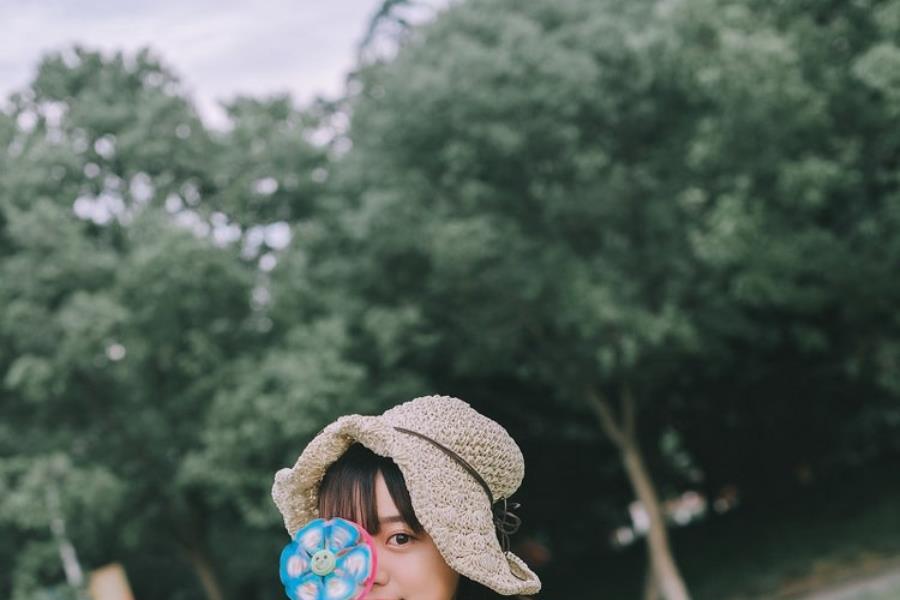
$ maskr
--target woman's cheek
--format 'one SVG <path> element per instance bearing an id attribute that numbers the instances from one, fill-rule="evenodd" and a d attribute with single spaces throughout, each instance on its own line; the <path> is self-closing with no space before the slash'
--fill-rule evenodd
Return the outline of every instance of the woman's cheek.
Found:
<path id="1" fill-rule="evenodd" d="M 433 543 L 428 546 L 423 546 L 419 555 L 420 562 L 420 572 L 428 574 L 425 584 L 429 588 L 426 597 L 441 600 L 451 600 L 455 594 L 459 579 L 459 575 L 447 564 Z"/>
<path id="2" fill-rule="evenodd" d="M 435 566 L 428 553 L 419 548 L 402 551 L 393 550 L 389 559 L 393 576 L 396 578 L 404 598 L 408 600 L 440 598 L 434 585 L 437 579 L 435 570 Z"/>

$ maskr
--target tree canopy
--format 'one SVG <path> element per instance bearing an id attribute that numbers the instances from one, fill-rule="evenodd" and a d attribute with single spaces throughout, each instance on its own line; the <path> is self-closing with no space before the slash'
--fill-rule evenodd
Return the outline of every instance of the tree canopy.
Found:
<path id="1" fill-rule="evenodd" d="M 803 483 L 897 456 L 900 424 L 900 277 L 900 201 L 897 168 L 900 157 L 900 2 L 890 0 L 839 3 L 690 0 L 671 2 L 472 0 L 452 5 L 428 24 L 403 28 L 396 53 L 359 64 L 345 98 L 297 107 L 289 97 L 235 98 L 225 104 L 230 126 L 218 131 L 204 126 L 178 77 L 149 52 L 105 54 L 78 47 L 45 57 L 29 87 L 11 96 L 0 114 L 0 560 L 0 593 L 15 599 L 68 595 L 53 522 L 59 518 L 86 568 L 122 559 L 141 598 L 261 598 L 279 594 L 273 560 L 285 537 L 268 495 L 274 470 L 290 464 L 316 431 L 342 413 L 371 413 L 428 392 L 458 395 L 507 426 L 524 449 L 529 470 L 521 495 L 527 510 L 523 537 L 543 543 L 557 562 L 584 562 L 623 514 L 642 468 L 663 498 L 697 485 L 712 495 L 725 484 L 738 485 L 748 502 L 765 503 Z M 592 539 L 572 543 L 565 527 L 571 514 L 583 514 Z M 641 457 L 641 469 L 628 471 L 634 451 Z"/>

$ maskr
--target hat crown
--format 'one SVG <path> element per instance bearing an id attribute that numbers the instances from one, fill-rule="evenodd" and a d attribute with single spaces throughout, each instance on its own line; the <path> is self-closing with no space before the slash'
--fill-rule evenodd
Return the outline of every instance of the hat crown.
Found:
<path id="1" fill-rule="evenodd" d="M 495 500 L 504 497 L 509 497 L 520 485 L 524 477 L 524 459 L 520 449 L 508 432 L 500 424 L 476 411 L 466 402 L 450 396 L 424 396 L 404 403 L 387 410 L 381 417 L 391 426 L 410 430 L 434 440 L 460 456 L 483 478 L 490 488 Z"/>

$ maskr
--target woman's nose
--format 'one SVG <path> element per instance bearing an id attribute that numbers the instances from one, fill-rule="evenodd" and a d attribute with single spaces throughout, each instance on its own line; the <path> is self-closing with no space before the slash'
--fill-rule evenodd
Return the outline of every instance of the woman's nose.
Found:
<path id="1" fill-rule="evenodd" d="M 380 555 L 377 561 L 375 575 L 373 582 L 374 586 L 381 586 L 386 585 L 390 578 L 389 575 L 386 561 L 382 560 Z"/>

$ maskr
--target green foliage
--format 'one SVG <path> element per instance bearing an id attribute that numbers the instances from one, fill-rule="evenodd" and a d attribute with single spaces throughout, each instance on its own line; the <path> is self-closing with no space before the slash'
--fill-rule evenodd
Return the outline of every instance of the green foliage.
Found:
<path id="1" fill-rule="evenodd" d="M 277 513 L 272 510 L 267 496 L 272 484 L 272 465 L 291 465 L 296 458 L 298 440 L 310 440 L 323 425 L 348 412 L 371 412 L 378 408 L 365 393 L 365 370 L 346 359 L 347 333 L 344 324 L 335 318 L 297 326 L 286 335 L 284 341 L 266 352 L 258 359 L 247 359 L 234 365 L 230 377 L 235 381 L 233 388 L 220 390 L 210 408 L 202 433 L 203 447 L 188 456 L 178 480 L 188 486 L 201 486 L 216 504 L 239 507 L 241 518 L 249 525 L 257 527 L 271 526 L 279 522 Z"/>
<path id="2" fill-rule="evenodd" d="M 217 150 L 210 158 L 215 174 L 216 194 L 209 204 L 246 226 L 278 221 L 297 221 L 314 215 L 317 201 L 328 175 L 325 148 L 313 144 L 316 132 L 322 125 L 314 111 L 301 112 L 294 108 L 289 97 L 276 97 L 266 100 L 239 98 L 225 106 L 231 127 L 228 131 L 217 136 Z"/>
<path id="3" fill-rule="evenodd" d="M 548 478 L 601 535 L 629 496 L 585 403 L 587 389 L 613 396 L 629 387 L 640 401 L 640 434 L 664 489 L 677 490 L 700 468 L 710 488 L 736 480 L 749 498 L 791 489 L 799 469 L 817 474 L 865 464 L 898 451 L 900 244 L 897 117 L 900 4 L 894 0 L 827 4 L 713 0 L 667 2 L 474 0 L 449 7 L 435 22 L 405 33 L 397 56 L 362 66 L 351 97 L 298 110 L 289 98 L 237 98 L 227 104 L 228 129 L 207 131 L 176 77 L 150 53 L 104 55 L 78 48 L 45 57 L 33 81 L 0 112 L 0 534 L 1 593 L 18 598 L 67 594 L 44 507 L 48 488 L 57 489 L 68 526 L 85 566 L 125 559 L 136 587 L 157 598 L 199 595 L 185 565 L 208 559 L 229 597 L 268 597 L 278 592 L 271 565 L 284 534 L 267 494 L 272 478 L 324 424 L 343 413 L 378 411 L 400 400 L 430 392 L 456 393 L 509 426 L 529 456 L 530 524 L 561 560 L 577 561 L 587 550 L 567 544 Z M 566 480 L 559 467 L 574 449 L 591 457 Z"/>
<path id="4" fill-rule="evenodd" d="M 228 507 L 213 514 L 211 494 L 202 485 L 219 485 L 190 476 L 190 464 L 215 437 L 202 428 L 218 409 L 217 394 L 230 390 L 241 364 L 254 360 L 262 339 L 250 298 L 259 276 L 253 264 L 242 259 L 233 241 L 213 234 L 228 222 L 215 214 L 216 202 L 200 207 L 203 194 L 214 194 L 215 165 L 208 160 L 214 144 L 170 73 L 147 54 L 106 57 L 80 49 L 46 58 L 30 90 L 15 97 L 3 123 L 19 123 L 9 134 L 7 156 L 0 178 L 3 245 L 0 257 L 0 364 L 3 424 L 0 451 L 3 493 L 0 527 L 22 542 L 12 570 L 3 569 L 2 592 L 17 597 L 40 595 L 43 582 L 60 581 L 61 571 L 44 498 L 52 487 L 60 496 L 62 514 L 86 567 L 131 554 L 140 545 L 168 553 L 208 553 L 205 528 L 228 515 Z M 258 474 L 270 473 L 285 460 L 281 454 L 258 467 Z M 275 513 L 263 495 L 255 494 L 256 511 Z"/>

